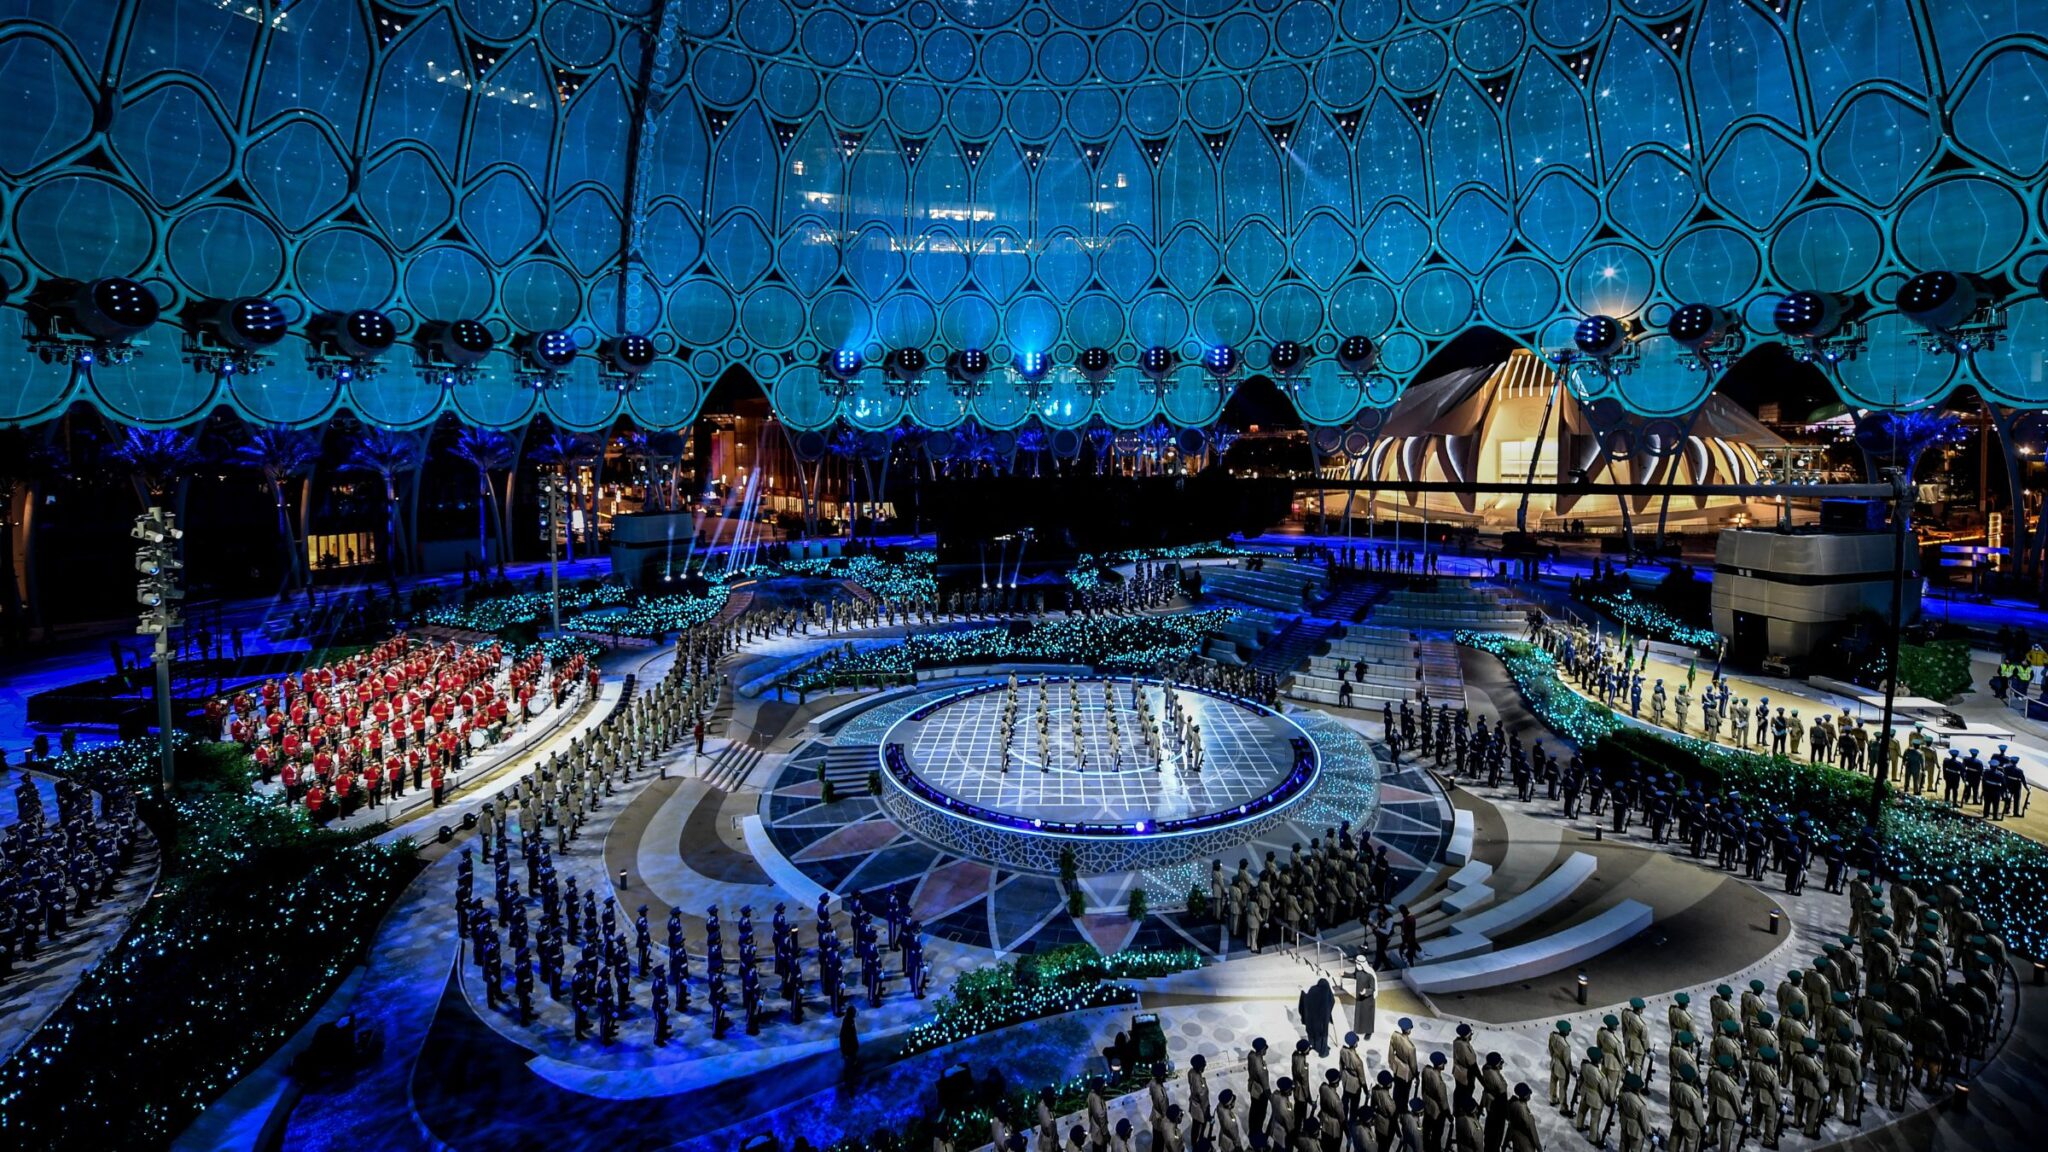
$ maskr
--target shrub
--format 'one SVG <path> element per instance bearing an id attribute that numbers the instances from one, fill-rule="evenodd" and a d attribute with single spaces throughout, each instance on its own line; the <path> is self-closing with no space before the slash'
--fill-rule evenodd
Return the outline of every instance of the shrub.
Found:
<path id="1" fill-rule="evenodd" d="M 1148 906 L 1148 899 L 1145 891 L 1141 886 L 1132 889 L 1129 899 L 1127 913 L 1130 919 L 1135 922 L 1143 920 L 1147 914 Z"/>
<path id="2" fill-rule="evenodd" d="M 1066 910 L 1070 916 L 1079 917 L 1085 913 L 1085 903 L 1082 893 L 1078 887 L 1070 887 L 1068 891 Z"/>
<path id="3" fill-rule="evenodd" d="M 346 833 L 317 828 L 300 812 L 250 792 L 251 766 L 241 748 L 179 738 L 179 794 L 168 805 L 157 785 L 156 745 L 152 739 L 91 747 L 64 757 L 56 769 L 102 791 L 123 787 L 139 794 L 141 812 L 165 847 L 158 889 L 118 944 L 0 1070 L 0 1130 L 8 1147 L 65 1149 L 163 1147 L 209 1102 L 296 1031 L 329 995 L 366 945 L 390 904 L 418 870 L 410 844 L 384 845 L 373 840 L 381 826 Z"/>
<path id="4" fill-rule="evenodd" d="M 1972 687 L 1969 645 L 1961 640 L 1938 640 L 1925 644 L 1903 644 L 1900 650 L 1900 681 L 1905 690 L 1912 694 L 1943 702 L 1967 691 Z"/>

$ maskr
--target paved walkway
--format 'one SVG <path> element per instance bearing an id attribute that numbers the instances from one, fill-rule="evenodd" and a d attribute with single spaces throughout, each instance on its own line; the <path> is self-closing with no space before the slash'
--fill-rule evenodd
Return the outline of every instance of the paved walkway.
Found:
<path id="1" fill-rule="evenodd" d="M 1099 1052 L 1139 1008 L 1159 1013 L 1177 1070 L 1196 1052 L 1208 1058 L 1210 1088 L 1243 1090 L 1243 1054 L 1254 1035 L 1274 1044 L 1276 1076 L 1301 1029 L 1295 1000 L 1317 978 L 1343 976 L 1331 951 L 1272 951 L 1141 984 L 1140 1005 L 1065 1014 L 844 1076 L 832 1021 L 813 1003 L 802 1026 L 778 1016 L 757 1036 L 710 1040 L 701 955 L 692 956 L 693 1004 L 666 1050 L 651 1046 L 643 983 L 615 1046 L 575 1040 L 565 1011 L 541 995 L 533 1024 L 489 1006 L 453 932 L 454 854 L 473 838 L 458 832 L 452 846 L 428 845 L 429 866 L 390 912 L 347 1006 L 384 1036 L 385 1056 L 350 1082 L 312 1091 L 292 1107 L 281 1146 L 294 1150 L 673 1147 L 722 1152 L 756 1132 L 821 1146 L 927 1109 L 938 1070 L 960 1060 L 1021 1085 L 1102 1069 Z M 1369 1070 L 1384 1067 L 1385 1038 L 1397 1016 L 1411 1017 L 1420 1051 L 1446 1050 L 1458 1022 L 1473 1023 L 1478 1051 L 1502 1053 L 1509 1078 L 1538 1088 L 1536 1114 L 1548 1150 L 1590 1148 L 1554 1109 L 1539 1106 L 1547 1078 L 1544 1042 L 1554 1019 L 1569 1019 L 1584 1039 L 1629 993 L 1650 990 L 1652 1050 L 1664 1051 L 1664 1008 L 1672 992 L 1689 991 L 1700 1019 L 1714 983 L 1778 978 L 1847 927 L 1847 899 L 1818 890 L 1788 897 L 1632 836 L 1589 840 L 1585 826 L 1487 790 L 1454 798 L 1480 818 L 1475 852 L 1507 876 L 1535 876 L 1569 851 L 1597 851 L 1608 886 L 1558 914 L 1557 924 L 1628 896 L 1660 902 L 1658 929 L 1590 965 L 1594 1003 L 1579 1008 L 1571 981 L 1555 976 L 1460 998 L 1419 998 L 1387 982 L 1364 1045 Z M 690 946 L 702 947 L 701 910 L 716 902 L 730 930 L 736 902 L 752 902 L 760 933 L 782 899 L 807 940 L 812 922 L 806 893 L 780 893 L 734 822 L 763 804 L 760 794 L 712 787 L 694 756 L 678 752 L 610 799 L 556 865 L 594 892 L 617 897 L 625 930 L 644 902 L 659 946 L 668 907 L 683 909 Z M 737 740 L 759 723 L 768 769 L 753 778 L 773 782 L 820 729 L 859 737 L 868 698 L 887 708 L 887 693 L 814 699 L 800 706 L 748 700 L 733 712 Z M 1978 1075 L 1978 1103 L 1998 1120 L 1949 1135 L 2014 1137 L 2031 1102 L 2009 1068 Z M 904 995 L 899 978 L 882 1010 L 859 1014 L 867 1052 L 930 1010 Z M 939 969 L 935 996 L 987 952 L 935 937 L 927 947 Z M 1113 1102 L 1138 1130 L 1137 1152 L 1154 1152 L 1143 1094 Z M 1468 686 L 1475 706 L 1518 708 L 1518 693 L 1480 678 Z M 1666 1077 L 1660 1069 L 1651 1089 L 1652 1116 L 1664 1127 Z M 446 812 L 414 821 L 413 832 L 482 802 L 481 789 Z M 1872 1132 L 1897 1118 L 1874 1107 L 1865 1115 L 1864 1140 L 1889 1140 Z M 1372 734 L 1376 715 L 1314 720 Z M 671 655 L 663 651 L 639 658 L 649 680 Z M 1782 908 L 1781 937 L 1765 934 L 1768 908 Z M 1339 1037 L 1358 1006 L 1346 994 L 1340 1006 Z M 1310 1060 L 1316 1078 L 1335 1063 L 1335 1051 Z M 1783 1146 L 1801 1151 L 1818 1145 L 1788 1131 Z M 1853 1134 L 1831 1121 L 1821 1143 Z M 1907 1116 L 1932 1102 L 1915 1091 Z M 2040 1051 L 2032 1038 L 2014 1042 L 2021 1052 Z M 2013 1020 L 2022 992 L 2009 983 Z"/>

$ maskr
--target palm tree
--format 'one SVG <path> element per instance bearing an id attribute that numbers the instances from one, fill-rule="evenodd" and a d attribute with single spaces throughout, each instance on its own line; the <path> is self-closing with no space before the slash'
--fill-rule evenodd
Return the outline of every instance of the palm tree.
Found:
<path id="1" fill-rule="evenodd" d="M 479 564 L 489 565 L 492 521 L 498 521 L 496 536 L 500 564 L 509 560 L 505 531 L 496 506 L 497 492 L 492 476 L 493 472 L 511 469 L 516 462 L 516 450 L 511 440 L 504 433 L 489 429 L 471 427 L 462 429 L 451 446 L 452 454 L 470 465 L 477 473 L 479 502 Z"/>
<path id="2" fill-rule="evenodd" d="M 391 553 L 391 570 L 394 577 L 410 569 L 413 549 L 403 521 L 399 499 L 399 485 L 401 478 L 415 475 L 424 462 L 427 442 L 425 432 L 406 432 L 374 427 L 359 427 L 352 439 L 348 453 L 342 466 L 346 470 L 374 473 L 383 483 L 387 536 Z"/>
<path id="3" fill-rule="evenodd" d="M 281 426 L 270 426 L 253 429 L 245 441 L 235 449 L 236 458 L 261 473 L 274 498 L 279 538 L 286 550 L 288 579 L 295 585 L 309 582 L 301 538 L 304 519 L 309 510 L 311 477 L 320 455 L 320 437 L 314 432 Z M 299 516 L 292 517 L 286 484 L 297 480 L 300 490 Z"/>
<path id="4" fill-rule="evenodd" d="M 161 506 L 166 496 L 175 495 L 177 504 L 181 504 L 191 469 L 202 460 L 197 437 L 183 430 L 127 428 L 110 453 L 111 457 L 128 468 L 139 504 L 144 508 L 154 505 Z"/>

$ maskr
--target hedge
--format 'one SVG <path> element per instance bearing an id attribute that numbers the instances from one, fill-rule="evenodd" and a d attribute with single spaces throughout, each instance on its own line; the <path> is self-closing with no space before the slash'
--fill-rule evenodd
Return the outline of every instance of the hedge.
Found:
<path id="1" fill-rule="evenodd" d="M 1738 790 L 1754 811 L 1792 817 L 1802 812 L 1837 836 L 1854 837 L 1866 831 L 1874 778 L 1786 757 L 1741 750 L 1682 736 L 1657 734 L 1622 722 L 1607 709 L 1574 692 L 1559 678 L 1550 655 L 1536 646 L 1498 634 L 1464 632 L 1458 642 L 1499 656 L 1539 719 L 1578 745 L 1591 761 L 1615 767 L 1630 763 L 1700 781 L 1719 791 Z M 1986 925 L 2019 953 L 2038 958 L 2048 953 L 2048 847 L 1990 822 L 1930 800 L 1889 791 L 1884 801 L 1878 848 L 1881 872 L 1926 892 L 1950 883 L 1967 892 Z"/>
<path id="2" fill-rule="evenodd" d="M 254 794 L 247 754 L 232 746 L 183 740 L 177 751 L 180 790 L 168 807 L 156 782 L 156 745 L 152 739 L 92 747 L 60 757 L 55 770 L 101 790 L 132 789 L 139 795 L 139 809 L 164 847 L 158 889 L 113 950 L 80 980 L 74 994 L 0 1068 L 0 1144 L 24 1149 L 164 1148 L 208 1104 L 304 1025 L 359 958 L 388 907 L 419 870 L 410 845 L 388 846 L 370 840 L 382 827 L 343 833 L 314 827 L 300 811 Z"/>

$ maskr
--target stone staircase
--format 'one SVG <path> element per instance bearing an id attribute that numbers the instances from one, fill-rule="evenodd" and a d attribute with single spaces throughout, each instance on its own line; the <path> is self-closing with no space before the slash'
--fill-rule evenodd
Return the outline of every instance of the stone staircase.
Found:
<path id="1" fill-rule="evenodd" d="M 1257 671 L 1284 679 L 1299 670 L 1313 653 L 1324 646 L 1326 639 L 1333 629 L 1330 624 L 1316 617 L 1304 615 L 1288 622 L 1280 632 L 1256 651 L 1249 663 Z"/>
<path id="2" fill-rule="evenodd" d="M 1274 612 L 1297 613 L 1321 599 L 1328 585 L 1328 570 L 1318 565 L 1267 555 L 1259 558 L 1261 569 L 1254 571 L 1242 560 L 1232 566 L 1208 565 L 1200 569 L 1204 596 L 1222 598 Z"/>

